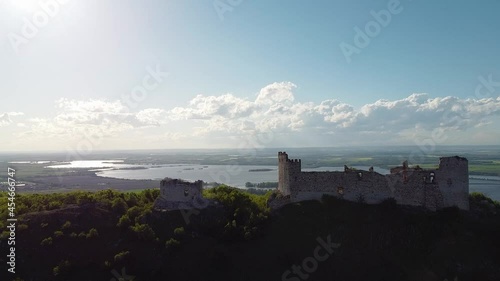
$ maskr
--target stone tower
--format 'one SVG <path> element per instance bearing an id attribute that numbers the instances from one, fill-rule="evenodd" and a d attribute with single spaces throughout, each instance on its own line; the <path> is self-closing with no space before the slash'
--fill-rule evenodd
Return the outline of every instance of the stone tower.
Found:
<path id="1" fill-rule="evenodd" d="M 452 157 L 440 157 L 439 167 L 436 171 L 435 176 L 435 181 L 439 184 L 439 188 L 443 196 L 443 202 L 445 207 L 453 206 L 455 205 L 462 209 L 469 210 L 469 184 L 468 161 L 465 157 L 454 156 Z"/>
<path id="2" fill-rule="evenodd" d="M 279 179 L 278 190 L 284 195 L 290 195 L 292 190 L 298 179 L 301 173 L 301 159 L 288 159 L 288 156 L 286 152 L 278 152 L 278 175 Z"/>

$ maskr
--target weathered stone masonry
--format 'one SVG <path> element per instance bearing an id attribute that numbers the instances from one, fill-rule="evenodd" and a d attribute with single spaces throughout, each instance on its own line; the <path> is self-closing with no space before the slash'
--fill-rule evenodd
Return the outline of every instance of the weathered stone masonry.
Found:
<path id="1" fill-rule="evenodd" d="M 202 194 L 203 182 L 199 180 L 195 182 L 190 182 L 179 179 L 166 178 L 160 182 L 160 196 L 155 200 L 154 207 L 156 209 L 161 209 L 174 210 L 185 209 L 202 208 L 204 205 Z"/>
<path id="2" fill-rule="evenodd" d="M 456 206 L 462 209 L 469 210 L 469 197 L 468 159 L 456 156 L 440 158 L 439 167 L 435 169 L 410 168 L 405 160 L 403 165 L 392 169 L 390 174 L 385 175 L 375 172 L 370 167 L 369 171 L 352 169 L 345 167 L 344 172 L 301 172 L 301 159 L 289 159 L 286 152 L 278 152 L 278 173 L 278 196 L 270 202 L 270 206 L 275 208 L 287 203 L 313 199 L 319 199 L 326 194 L 352 201 L 362 200 L 370 204 L 379 203 L 385 199 L 394 198 L 398 204 L 424 207 L 431 210 L 437 210 L 445 207 Z"/>

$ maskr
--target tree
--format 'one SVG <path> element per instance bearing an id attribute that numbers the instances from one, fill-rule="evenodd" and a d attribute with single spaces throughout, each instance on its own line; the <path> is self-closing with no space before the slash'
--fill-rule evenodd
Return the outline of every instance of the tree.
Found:
<path id="1" fill-rule="evenodd" d="M 94 228 L 92 228 L 92 230 L 91 228 L 86 236 L 87 239 L 91 239 L 99 236 L 98 231 Z"/>
<path id="2" fill-rule="evenodd" d="M 114 261 L 116 262 L 120 262 L 125 260 L 130 254 L 130 252 L 128 251 L 123 251 L 119 253 L 114 256 Z"/>
<path id="3" fill-rule="evenodd" d="M 71 223 L 70 221 L 66 221 L 62 226 L 61 228 L 62 230 L 69 229 L 71 227 Z"/>
<path id="4" fill-rule="evenodd" d="M 135 220 L 136 216 L 137 218 L 141 213 L 141 208 L 137 206 L 135 206 L 133 207 L 128 209 L 126 213 L 131 220 Z"/>
<path id="5" fill-rule="evenodd" d="M 149 225 L 145 224 L 137 224 L 131 227 L 130 227 L 134 233 L 136 233 L 138 238 L 141 240 L 147 241 L 151 241 L 155 239 L 156 235 L 152 228 Z"/>
<path id="6" fill-rule="evenodd" d="M 43 246 L 45 246 L 52 245 L 53 241 L 53 238 L 51 237 L 47 237 L 49 238 L 46 238 L 42 240 L 40 245 Z"/>
<path id="7" fill-rule="evenodd" d="M 125 214 L 121 216 L 117 224 L 118 227 L 123 228 L 128 228 L 131 224 L 132 223 L 128 215 L 126 214 Z"/>
<path id="8" fill-rule="evenodd" d="M 127 203 L 122 198 L 118 197 L 119 198 L 115 198 L 112 202 L 112 204 L 111 206 L 112 210 L 121 214 L 125 213 L 127 211 L 128 207 Z"/>
<path id="9" fill-rule="evenodd" d="M 175 228 L 174 230 L 174 234 L 178 237 L 180 237 L 184 235 L 185 234 L 185 230 L 184 227 L 178 227 L 180 228 Z"/>
<path id="10" fill-rule="evenodd" d="M 59 263 L 56 267 L 53 268 L 53 274 L 56 276 L 64 274 L 70 271 L 71 263 L 67 260 L 65 260 L 60 262 Z"/>
<path id="11" fill-rule="evenodd" d="M 170 250 L 178 248 L 180 246 L 180 242 L 177 240 L 173 238 L 169 238 L 171 239 L 167 240 L 165 244 L 166 248 L 166 249 Z"/>

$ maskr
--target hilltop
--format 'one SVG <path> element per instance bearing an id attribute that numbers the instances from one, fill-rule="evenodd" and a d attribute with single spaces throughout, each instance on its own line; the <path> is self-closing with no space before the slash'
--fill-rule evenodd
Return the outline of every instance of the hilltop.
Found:
<path id="1" fill-rule="evenodd" d="M 321 201 L 307 201 L 288 205 L 272 213 L 265 205 L 269 195 L 253 195 L 231 187 L 221 186 L 214 189 L 204 190 L 204 196 L 222 203 L 217 206 L 184 214 L 180 211 L 158 212 L 152 210 L 152 204 L 160 192 L 156 189 L 131 194 L 107 190 L 94 193 L 86 192 L 41 195 L 31 194 L 18 196 L 20 219 L 17 236 L 17 276 L 25 280 L 115 280 L 124 273 L 135 277 L 135 281 L 148 280 L 295 280 L 328 280 L 454 280 L 497 280 L 500 276 L 500 204 L 479 194 L 470 196 L 471 211 L 448 208 L 435 212 L 397 205 L 391 199 L 377 205 L 368 205 L 361 202 L 349 202 L 325 196 Z M 323 261 L 312 262 L 317 247 L 321 245 L 321 241 L 329 241 L 336 245 Z M 2 239 L 0 251 L 6 254 L 7 246 Z M 1 280 L 13 280 L 4 270 Z M 316 267 L 309 273 L 303 269 L 303 265 Z M 301 266 L 301 272 L 294 274 L 294 265 Z M 5 263 L 5 255 L 1 254 L 0 262 Z M 6 197 L 2 195 L 0 201 L 3 205 Z M 1 213 L 3 224 L 6 213 Z M 320 250 L 322 256 L 327 250 Z"/>

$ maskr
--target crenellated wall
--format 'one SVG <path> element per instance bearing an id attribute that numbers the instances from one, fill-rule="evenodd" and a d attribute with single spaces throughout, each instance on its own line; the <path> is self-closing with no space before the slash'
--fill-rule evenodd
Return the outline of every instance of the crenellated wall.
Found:
<path id="1" fill-rule="evenodd" d="M 399 204 L 417 206 L 421 206 L 431 210 L 435 210 L 446 207 L 455 206 L 465 210 L 469 209 L 468 197 L 469 193 L 468 170 L 468 160 L 460 157 L 440 157 L 439 169 L 409 168 L 406 160 L 402 166 L 391 169 L 391 174 L 383 175 L 376 172 L 372 169 L 368 171 L 345 168 L 344 172 L 301 172 L 301 159 L 289 159 L 286 152 L 278 152 L 279 179 L 278 190 L 282 196 L 289 196 L 289 201 L 294 202 L 321 198 L 324 193 L 353 201 L 363 201 L 370 204 L 379 203 L 385 199 L 394 198 Z"/>

